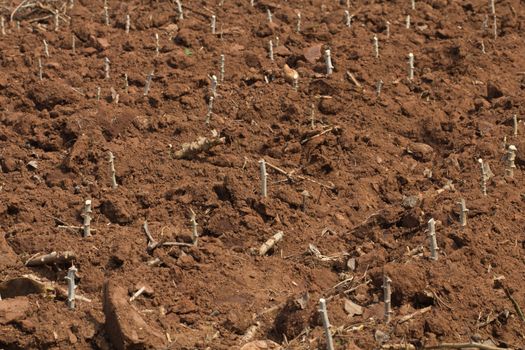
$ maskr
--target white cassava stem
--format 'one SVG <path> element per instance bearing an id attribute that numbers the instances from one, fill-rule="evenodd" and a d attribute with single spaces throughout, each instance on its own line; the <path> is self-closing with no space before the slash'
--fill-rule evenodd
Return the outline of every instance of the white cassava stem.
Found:
<path id="1" fill-rule="evenodd" d="M 332 336 L 330 329 L 330 325 L 326 304 L 326 300 L 322 297 L 319 301 L 320 307 L 319 311 L 321 314 L 323 325 L 324 330 L 326 338 L 327 346 L 327 350 L 334 350 L 334 346 Z"/>
<path id="2" fill-rule="evenodd" d="M 98 101 L 100 100 L 101 94 L 101 87 L 99 86 L 97 86 L 96 99 Z"/>
<path id="3" fill-rule="evenodd" d="M 428 232 L 430 243 L 431 259 L 437 262 L 438 258 L 438 250 L 436 238 L 435 225 L 435 221 L 432 217 L 428 222 Z"/>
<path id="4" fill-rule="evenodd" d="M 301 13 L 299 13 L 301 12 L 297 13 L 297 19 L 296 28 L 296 32 L 299 33 L 301 32 Z"/>
<path id="5" fill-rule="evenodd" d="M 39 73 L 38 71 L 39 79 L 41 82 L 43 79 L 43 70 L 41 58 L 39 56 L 38 61 L 38 65 Z"/>
<path id="6" fill-rule="evenodd" d="M 464 227 L 467 225 L 467 216 L 469 211 L 470 210 L 466 208 L 466 204 L 465 199 L 462 198 L 458 204 L 460 208 L 460 217 L 459 215 L 460 220 L 460 224 L 463 228 Z"/>
<path id="7" fill-rule="evenodd" d="M 301 194 L 302 198 L 301 209 L 304 213 L 306 211 L 307 203 L 307 198 L 311 197 L 310 193 L 306 190 L 303 190 Z"/>
<path id="8" fill-rule="evenodd" d="M 108 57 L 105 57 L 104 62 L 104 67 L 105 79 L 109 79 L 110 77 L 110 61 Z"/>
<path id="9" fill-rule="evenodd" d="M 384 317 L 385 323 L 389 323 L 391 320 L 392 313 L 391 302 L 391 283 L 392 281 L 388 276 L 384 275 L 383 278 L 383 293 L 385 309 L 384 312 Z"/>
<path id="10" fill-rule="evenodd" d="M 409 62 L 408 60 L 409 66 L 409 72 L 408 77 L 409 81 L 412 81 L 414 78 L 414 55 L 413 53 L 409 53 L 408 58 L 409 56 Z"/>
<path id="11" fill-rule="evenodd" d="M 116 189 L 118 186 L 116 179 L 116 173 L 115 166 L 114 162 L 115 158 L 112 152 L 110 150 L 108 153 L 108 159 L 110 170 L 111 184 L 113 189 Z"/>
<path id="12" fill-rule="evenodd" d="M 191 214 L 190 221 L 192 228 L 192 241 L 195 246 L 197 246 L 199 236 L 197 228 L 198 226 L 196 219 L 196 215 L 194 211 L 190 208 Z"/>
<path id="13" fill-rule="evenodd" d="M 497 18 L 495 14 L 493 17 L 493 35 L 494 39 L 497 39 L 498 35 L 497 30 Z"/>
<path id="14" fill-rule="evenodd" d="M 493 0 L 489 0 L 489 9 L 491 14 L 493 15 L 497 14 L 495 12 L 495 1 Z"/>
<path id="15" fill-rule="evenodd" d="M 4 37 L 6 35 L 5 26 L 5 19 L 2 15 L 2 17 L 0 17 L 0 25 L 1 33 Z"/>
<path id="16" fill-rule="evenodd" d="M 349 28 L 351 27 L 352 21 L 352 16 L 351 16 L 349 11 L 347 10 L 345 10 L 345 25 Z"/>
<path id="17" fill-rule="evenodd" d="M 72 50 L 73 54 L 76 54 L 76 38 L 75 34 L 72 34 L 72 38 L 71 36 L 72 42 Z"/>
<path id="18" fill-rule="evenodd" d="M 160 46 L 159 37 L 158 33 L 155 33 L 155 48 L 156 56 L 159 56 L 160 52 Z"/>
<path id="19" fill-rule="evenodd" d="M 48 45 L 47 41 L 44 38 L 43 42 L 45 55 L 49 58 L 50 56 Z"/>
<path id="20" fill-rule="evenodd" d="M 220 76 L 219 74 L 220 83 L 223 83 L 224 79 L 225 71 L 225 56 L 226 55 L 222 54 L 220 56 Z"/>
<path id="21" fill-rule="evenodd" d="M 83 225 L 82 230 L 83 228 L 83 237 L 87 237 L 91 236 L 91 215 L 92 211 L 91 204 L 92 206 L 92 201 L 88 199 L 88 200 L 85 201 L 84 205 L 84 209 L 82 214 L 83 220 Z"/>
<path id="22" fill-rule="evenodd" d="M 180 0 L 176 0 L 177 8 L 179 15 L 178 19 L 181 20 L 185 19 L 184 18 L 183 12 L 182 5 Z"/>
<path id="23" fill-rule="evenodd" d="M 126 16 L 125 33 L 128 34 L 129 34 L 131 22 L 130 16 L 128 13 Z"/>
<path id="24" fill-rule="evenodd" d="M 517 116 L 515 113 L 513 116 L 513 136 L 515 136 L 515 138 L 518 134 L 518 121 Z"/>
<path id="25" fill-rule="evenodd" d="M 128 75 L 126 72 L 124 75 L 124 85 L 125 83 L 124 88 L 125 92 L 127 95 L 129 88 Z"/>
<path id="26" fill-rule="evenodd" d="M 67 277 L 66 275 L 65 279 L 66 279 L 68 284 L 67 299 L 68 308 L 73 309 L 75 308 L 75 296 L 76 288 L 75 282 L 76 272 L 78 271 L 74 265 L 68 269 Z"/>
<path id="27" fill-rule="evenodd" d="M 380 97 L 382 89 L 383 83 L 382 79 L 381 81 L 380 79 L 377 83 L 376 88 L 376 97 Z"/>
<path id="28" fill-rule="evenodd" d="M 208 124 L 210 123 L 211 118 L 213 111 L 214 96 L 213 95 L 209 97 L 208 104 L 207 112 L 206 117 L 205 123 Z"/>
<path id="29" fill-rule="evenodd" d="M 267 18 L 269 23 L 272 23 L 273 21 L 273 17 L 270 9 L 268 7 L 267 12 Z"/>
<path id="30" fill-rule="evenodd" d="M 328 48 L 326 51 L 325 49 L 325 57 L 326 73 L 327 75 L 331 75 L 333 72 L 333 66 L 331 58 L 331 52 Z"/>
<path id="31" fill-rule="evenodd" d="M 487 194 L 487 187 L 488 175 L 483 161 L 480 157 L 478 160 L 479 164 L 480 162 L 481 174 L 481 187 L 482 193 L 485 197 Z"/>
<path id="32" fill-rule="evenodd" d="M 415 10 L 416 6 L 416 4 L 415 0 L 411 0 L 411 9 L 414 10 Z"/>
<path id="33" fill-rule="evenodd" d="M 216 76 L 215 75 L 211 75 L 210 78 L 210 90 L 211 94 L 215 99 L 217 96 L 217 91 L 218 81 Z"/>
<path id="34" fill-rule="evenodd" d="M 146 81 L 144 91 L 144 96 L 147 96 L 149 93 L 151 87 L 151 83 L 154 75 L 154 70 L 152 70 L 148 75 L 146 79 Z"/>
<path id="35" fill-rule="evenodd" d="M 269 57 L 272 62 L 274 60 L 273 47 L 273 42 L 271 39 L 269 42 Z"/>
<path id="36" fill-rule="evenodd" d="M 104 6 L 104 13 L 105 25 L 108 26 L 110 25 L 109 18 L 109 6 L 108 8 L 107 1 Z"/>
<path id="37" fill-rule="evenodd" d="M 517 148 L 513 145 L 509 145 L 507 150 L 506 159 L 506 165 L 505 174 L 510 177 L 513 177 L 514 173 L 514 169 L 516 169 L 515 161 Z"/>
<path id="38" fill-rule="evenodd" d="M 259 161 L 260 167 L 261 187 L 261 194 L 263 197 L 267 197 L 267 178 L 266 163 L 264 159 L 262 159 Z"/>
<path id="39" fill-rule="evenodd" d="M 60 19 L 59 14 L 59 10 L 57 9 L 54 14 L 54 27 L 55 25 L 54 30 L 55 32 L 59 30 L 59 24 L 60 26 L 59 21 Z"/>
<path id="40" fill-rule="evenodd" d="M 211 30 L 212 34 L 216 34 L 216 17 L 217 16 L 213 15 L 211 17 Z"/>
<path id="41" fill-rule="evenodd" d="M 374 35 L 373 39 L 373 43 L 374 53 L 375 58 L 378 58 L 379 56 L 379 46 L 378 39 L 377 35 Z"/>
<path id="42" fill-rule="evenodd" d="M 386 21 L 386 35 L 387 39 L 390 38 L 390 22 L 388 21 Z"/>
<path id="43" fill-rule="evenodd" d="M 313 102 L 311 105 L 311 111 L 310 120 L 311 128 L 314 129 L 315 129 L 315 105 Z"/>
<path id="44" fill-rule="evenodd" d="M 410 15 L 407 15 L 406 17 L 406 21 L 405 23 L 406 29 L 410 29 L 411 22 L 411 18 Z"/>

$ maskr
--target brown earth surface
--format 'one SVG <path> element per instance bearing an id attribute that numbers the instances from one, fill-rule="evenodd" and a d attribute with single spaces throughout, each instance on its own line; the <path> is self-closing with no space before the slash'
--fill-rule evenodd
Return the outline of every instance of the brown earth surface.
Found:
<path id="1" fill-rule="evenodd" d="M 493 34 L 493 19 L 486 0 L 417 0 L 415 9 L 406 1 L 348 1 L 324 0 L 297 1 L 241 0 L 182 0 L 184 19 L 179 19 L 176 1 L 108 1 L 109 26 L 105 24 L 104 1 L 17 1 L 1 2 L 5 25 L 0 44 L 0 168 L 0 349 L 241 349 L 257 349 L 281 347 L 285 349 L 324 349 L 326 343 L 318 311 L 318 298 L 325 297 L 336 349 L 421 348 L 444 343 L 476 342 L 504 348 L 525 349 L 525 256 L 525 151 L 524 100 L 525 78 L 525 3 L 521 0 L 496 0 L 497 39 Z M 179 159 L 177 151 L 202 137 L 221 140 L 208 149 Z M 209 123 L 205 123 L 210 97 L 210 75 L 220 76 L 220 54 L 225 54 L 224 80 L 218 86 Z M 25 265 L 36 253 L 69 252 L 73 255 L 42 267 Z M 77 270 L 76 308 L 68 309 L 66 273 L 73 263 Z M 385 324 L 382 283 L 385 275 L 392 279 L 392 320 Z M 439 260 L 431 260 L 426 222 L 435 218 Z M 92 200 L 92 237 L 83 237 L 83 212 L 85 199 Z M 494 175 L 487 182 L 487 196 L 482 195 L 479 158 L 485 160 Z M 506 175 L 506 145 L 517 146 L 514 177 Z M 265 256 L 258 256 L 259 247 L 280 230 L 285 236 Z M 268 197 L 261 197 L 259 162 L 268 161 Z M 467 227 L 459 226 L 459 202 L 463 197 L 469 210 Z M 283 73 L 286 63 L 300 75 L 297 91 Z M 329 47 L 335 72 L 327 77 L 323 53 Z M 150 246 L 143 228 L 145 220 L 155 241 L 180 244 Z M 112 188 L 108 153 L 112 151 L 118 188 Z M 198 223 L 199 243 L 192 245 L 192 210 Z M 414 80 L 408 80 L 408 53 L 415 56 Z M 217 15 L 216 35 L 211 33 L 210 15 Z M 379 39 L 379 58 L 374 57 L 373 35 Z M 148 95 L 144 94 L 147 75 L 154 71 Z M 513 136 L 513 115 L 518 115 L 518 134 Z M 353 16 L 350 29 L 345 23 L 345 9 Z M 273 40 L 274 61 L 268 57 L 269 40 Z M 105 77 L 104 58 L 110 61 L 109 77 Z M 125 31 L 127 13 L 132 21 L 129 35 Z M 132 301 L 128 299 L 143 286 L 146 290 Z M 381 95 L 376 96 L 377 81 L 383 80 Z M 297 12 L 301 13 L 301 31 L 297 33 Z M 411 28 L 405 28 L 406 15 L 411 16 Z"/>

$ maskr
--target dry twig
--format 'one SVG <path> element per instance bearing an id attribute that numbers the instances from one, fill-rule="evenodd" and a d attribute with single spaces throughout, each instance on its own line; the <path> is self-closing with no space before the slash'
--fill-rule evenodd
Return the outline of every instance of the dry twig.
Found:
<path id="1" fill-rule="evenodd" d="M 428 346 L 423 348 L 424 350 L 443 349 L 456 349 L 473 348 L 477 348 L 481 350 L 508 350 L 510 349 L 497 347 L 478 343 L 443 343 L 438 345 L 432 346 Z"/>

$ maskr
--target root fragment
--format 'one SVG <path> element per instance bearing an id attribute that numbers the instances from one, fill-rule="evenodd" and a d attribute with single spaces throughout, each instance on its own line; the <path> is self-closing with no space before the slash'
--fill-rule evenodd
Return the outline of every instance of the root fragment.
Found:
<path id="1" fill-rule="evenodd" d="M 75 253 L 71 251 L 59 252 L 54 251 L 54 252 L 48 254 L 40 253 L 28 259 L 24 264 L 29 267 L 36 266 L 48 265 L 58 263 L 60 264 L 70 262 L 76 258 Z"/>
<path id="2" fill-rule="evenodd" d="M 200 137 L 199 136 L 198 140 L 190 143 L 184 143 L 181 150 L 175 152 L 174 157 L 176 159 L 193 159 L 196 155 L 200 153 L 205 152 L 218 145 L 225 143 L 225 137 L 219 137 L 217 131 L 213 130 L 212 133 L 212 138 Z"/>

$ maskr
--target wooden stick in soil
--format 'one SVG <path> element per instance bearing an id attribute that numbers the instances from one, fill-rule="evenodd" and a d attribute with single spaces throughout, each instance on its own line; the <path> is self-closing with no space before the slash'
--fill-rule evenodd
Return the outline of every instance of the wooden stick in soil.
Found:
<path id="1" fill-rule="evenodd" d="M 178 18 L 179 20 L 183 20 L 184 18 L 183 12 L 182 5 L 180 0 L 176 0 L 177 8 L 179 14 Z"/>
<path id="2" fill-rule="evenodd" d="M 260 167 L 261 187 L 261 193 L 262 197 L 267 197 L 267 178 L 266 163 L 264 159 L 261 159 L 259 162 Z"/>
<path id="3" fill-rule="evenodd" d="M 409 69 L 408 80 L 411 81 L 414 79 L 414 55 L 413 53 L 409 53 L 408 58 L 409 56 Z"/>
<path id="4" fill-rule="evenodd" d="M 384 83 L 382 80 L 380 80 L 377 82 L 376 89 L 376 97 L 379 98 L 381 94 L 382 88 L 382 87 Z"/>
<path id="5" fill-rule="evenodd" d="M 49 58 L 50 57 L 48 45 L 47 41 L 44 38 L 43 42 L 45 55 Z"/>
<path id="6" fill-rule="evenodd" d="M 76 259 L 75 253 L 71 251 L 59 252 L 54 251 L 54 252 L 47 254 L 40 253 L 30 258 L 25 262 L 25 266 L 32 267 L 45 265 L 58 264 L 62 264 L 70 262 Z"/>
<path id="7" fill-rule="evenodd" d="M 221 84 L 222 84 L 224 80 L 225 70 L 225 56 L 226 55 L 222 54 L 220 56 L 220 71 L 219 80 Z"/>
<path id="8" fill-rule="evenodd" d="M 325 49 L 325 57 L 326 73 L 327 75 L 331 75 L 333 72 L 333 68 L 331 56 L 331 52 L 328 48 L 326 51 Z"/>
<path id="9" fill-rule="evenodd" d="M 43 71 L 41 58 L 39 56 L 38 61 L 38 67 L 39 71 L 38 76 L 39 74 L 39 80 L 42 81 L 43 79 Z"/>
<path id="10" fill-rule="evenodd" d="M 326 300 L 322 297 L 319 301 L 320 307 L 319 311 L 321 314 L 323 325 L 327 343 L 327 350 L 335 350 L 334 346 L 332 336 L 330 329 L 330 324 L 328 316 L 326 304 Z"/>
<path id="11" fill-rule="evenodd" d="M 485 197 L 487 194 L 487 182 L 489 178 L 488 173 L 485 166 L 483 161 L 482 158 L 479 158 L 478 161 L 480 165 L 481 171 L 481 185 L 482 193 Z"/>
<path id="12" fill-rule="evenodd" d="M 270 249 L 272 249 L 278 242 L 282 240 L 284 236 L 284 232 L 282 231 L 278 231 L 278 232 L 264 243 L 263 243 L 259 249 L 259 255 L 262 256 L 266 255 Z"/>
<path id="13" fill-rule="evenodd" d="M 209 98 L 208 102 L 206 118 L 205 120 L 205 124 L 209 124 L 211 120 L 211 117 L 213 113 L 213 107 L 214 97 L 212 94 Z"/>
<path id="14" fill-rule="evenodd" d="M 197 246 L 198 242 L 199 235 L 198 234 L 197 227 L 198 225 L 196 219 L 196 215 L 194 211 L 190 208 L 191 214 L 190 222 L 192 226 L 192 241 L 193 245 Z"/>
<path id="15" fill-rule="evenodd" d="M 509 145 L 507 150 L 506 159 L 506 165 L 505 174 L 510 177 L 513 177 L 514 173 L 514 169 L 516 169 L 515 161 L 517 148 L 513 145 Z"/>
<path id="16" fill-rule="evenodd" d="M 106 80 L 110 78 L 110 61 L 108 57 L 105 57 L 104 62 L 104 70 L 105 78 Z"/>
<path id="17" fill-rule="evenodd" d="M 69 268 L 67 276 L 64 278 L 67 280 L 68 284 L 68 291 L 67 302 L 68 306 L 71 310 L 75 308 L 75 291 L 76 293 L 75 277 L 77 270 L 74 265 Z"/>
<path id="18" fill-rule="evenodd" d="M 111 184 L 113 189 L 116 189 L 118 186 L 116 179 L 116 174 L 114 162 L 115 158 L 112 152 L 110 152 L 112 151 L 108 152 L 109 159 L 108 160 L 110 168 L 111 180 Z"/>
<path id="19" fill-rule="evenodd" d="M 463 228 L 464 227 L 467 225 L 467 215 L 469 211 L 466 207 L 465 199 L 462 198 L 458 203 L 460 207 L 460 224 Z"/>
<path id="20" fill-rule="evenodd" d="M 146 79 L 144 91 L 144 94 L 142 95 L 146 96 L 148 95 L 151 87 L 151 83 L 154 75 L 154 70 L 152 70 L 148 75 Z"/>
<path id="21" fill-rule="evenodd" d="M 91 230 L 90 226 L 91 220 L 91 215 L 92 211 L 91 206 L 92 203 L 91 200 L 86 200 L 85 203 L 84 210 L 82 215 L 84 220 L 83 227 L 83 237 L 87 237 L 91 236 Z"/>
<path id="22" fill-rule="evenodd" d="M 385 275 L 383 278 L 384 301 L 385 308 L 384 313 L 384 315 L 385 323 L 389 323 L 391 320 L 392 311 L 391 306 L 391 284 L 392 280 L 387 276 Z"/>
<path id="23" fill-rule="evenodd" d="M 437 250 L 438 250 L 436 238 L 435 227 L 435 221 L 432 217 L 428 222 L 428 232 L 430 243 L 431 259 L 435 261 L 439 260 L 438 259 L 438 254 Z"/>

